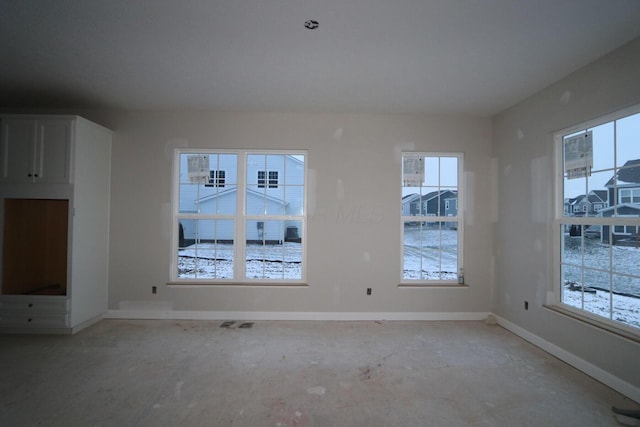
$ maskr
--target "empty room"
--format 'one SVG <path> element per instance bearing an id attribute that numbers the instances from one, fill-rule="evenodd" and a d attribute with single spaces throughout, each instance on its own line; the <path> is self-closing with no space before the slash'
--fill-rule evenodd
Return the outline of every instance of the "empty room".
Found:
<path id="1" fill-rule="evenodd" d="M 109 426 L 595 426 L 640 425 L 640 2 L 633 0 L 370 0 L 173 1 L 169 0 L 0 0 L 0 225 L 0 426 Z"/>

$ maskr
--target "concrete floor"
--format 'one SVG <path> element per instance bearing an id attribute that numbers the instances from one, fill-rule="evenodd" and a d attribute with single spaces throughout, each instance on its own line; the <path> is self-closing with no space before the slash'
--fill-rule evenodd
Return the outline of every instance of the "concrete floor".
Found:
<path id="1" fill-rule="evenodd" d="M 637 409 L 637 404 L 499 327 L 477 322 L 346 322 L 258 321 L 250 328 L 240 328 L 241 321 L 223 329 L 220 321 L 139 321 L 105 320 L 74 336 L 0 335 L 0 365 L 3 371 L 0 386 L 0 426 L 440 426 L 618 426 L 611 412 L 611 405 Z"/>

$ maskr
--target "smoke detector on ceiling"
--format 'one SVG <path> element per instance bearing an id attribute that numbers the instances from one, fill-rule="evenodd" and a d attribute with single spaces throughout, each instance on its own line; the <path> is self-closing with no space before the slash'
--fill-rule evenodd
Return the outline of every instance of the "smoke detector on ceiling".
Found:
<path id="1" fill-rule="evenodd" d="M 306 28 L 312 30 L 318 28 L 319 24 L 318 21 L 314 20 L 307 20 L 304 25 L 305 25 Z"/>

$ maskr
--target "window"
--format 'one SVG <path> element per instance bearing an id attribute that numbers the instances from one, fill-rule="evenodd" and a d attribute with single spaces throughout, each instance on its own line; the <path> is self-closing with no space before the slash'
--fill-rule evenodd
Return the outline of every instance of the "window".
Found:
<path id="1" fill-rule="evenodd" d="M 640 188 L 634 188 L 630 189 L 619 189 L 619 199 L 620 203 L 632 203 L 636 204 L 640 203 Z"/>
<path id="2" fill-rule="evenodd" d="M 268 188 L 278 188 L 278 171 L 267 171 L 261 170 L 263 171 L 258 171 L 258 188 L 265 188 L 266 185 L 268 185 Z M 266 176 L 268 176 L 268 181 L 267 183 Z"/>
<path id="3" fill-rule="evenodd" d="M 458 153 L 402 153 L 402 197 L 401 201 L 402 259 L 401 283 L 409 285 L 424 284 L 464 284 L 462 255 L 463 243 L 462 235 L 463 227 L 463 202 L 461 184 L 463 155 Z"/>
<path id="4" fill-rule="evenodd" d="M 210 173 L 209 179 L 207 184 L 204 185 L 207 187 L 219 187 L 221 188 L 225 186 L 225 171 L 223 170 L 218 171 L 214 170 L 211 170 Z"/>
<path id="5" fill-rule="evenodd" d="M 565 201 L 596 194 L 604 202 L 595 204 L 593 211 L 587 210 L 579 217 L 558 208 L 554 227 L 558 244 L 556 275 L 558 286 L 550 303 L 557 304 L 585 320 L 607 325 L 615 330 L 630 332 L 635 335 L 639 333 L 640 322 L 640 240 L 637 233 L 640 222 L 640 146 L 637 141 L 640 130 L 640 108 L 636 107 L 561 133 L 556 134 L 557 171 L 556 204 L 561 207 Z"/>
<path id="6" fill-rule="evenodd" d="M 179 283 L 303 283 L 305 279 L 305 251 L 304 238 L 306 225 L 305 200 L 306 153 L 302 152 L 263 152 L 178 149 L 175 154 L 173 212 L 173 245 L 171 265 L 171 281 Z"/>

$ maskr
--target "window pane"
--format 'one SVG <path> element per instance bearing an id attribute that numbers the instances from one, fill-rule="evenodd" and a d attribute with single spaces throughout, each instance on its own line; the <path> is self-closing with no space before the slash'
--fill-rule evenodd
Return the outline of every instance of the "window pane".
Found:
<path id="1" fill-rule="evenodd" d="M 593 149 L 593 171 L 608 169 L 606 170 L 612 170 L 614 166 L 614 126 L 612 121 L 593 128 L 589 129 L 592 133 Z"/>
<path id="2" fill-rule="evenodd" d="M 403 279 L 426 280 L 457 280 L 457 259 L 458 247 L 457 222 L 447 222 L 443 223 L 435 222 L 405 222 L 404 227 L 403 256 Z"/>
<path id="3" fill-rule="evenodd" d="M 583 291 L 584 297 L 584 310 L 606 318 L 610 318 L 610 297 L 611 293 L 609 292 L 611 279 L 610 274 L 607 272 L 598 271 L 586 268 L 584 271 L 584 287 Z"/>
<path id="4" fill-rule="evenodd" d="M 284 199 L 285 215 L 303 215 L 304 193 L 304 188 L 301 186 L 285 186 L 284 189 Z"/>
<path id="5" fill-rule="evenodd" d="M 273 279 L 284 278 L 284 221 L 262 221 L 248 220 L 246 223 L 246 232 L 247 240 L 245 261 L 246 263 L 246 277 L 254 279 Z"/>
<path id="6" fill-rule="evenodd" d="M 458 159 L 455 157 L 440 157 L 440 186 L 445 187 L 450 187 L 457 188 L 458 182 Z"/>
<path id="7" fill-rule="evenodd" d="M 620 119 L 616 123 L 616 134 L 617 138 L 616 142 L 617 166 L 621 167 L 629 161 L 633 160 L 640 159 L 640 144 L 637 143 L 640 138 L 640 113 Z"/>
<path id="8" fill-rule="evenodd" d="M 613 319 L 621 322 L 630 326 L 640 327 L 640 318 L 637 313 L 640 312 L 640 277 L 632 277 L 617 275 L 613 276 L 614 289 L 622 293 L 617 293 L 613 294 Z"/>
<path id="9" fill-rule="evenodd" d="M 198 208 L 197 203 L 199 196 L 199 190 L 202 185 L 196 184 L 179 184 L 179 202 L 178 211 L 181 213 L 196 213 Z"/>
<path id="10" fill-rule="evenodd" d="M 286 173 L 283 178 L 283 183 L 289 185 L 304 185 L 304 164 L 305 160 L 304 156 L 298 155 L 293 155 L 291 156 L 287 156 Z"/>
<path id="11" fill-rule="evenodd" d="M 249 215 L 264 215 L 266 211 L 266 203 L 267 199 L 266 197 L 264 188 L 260 188 L 256 185 L 247 186 L 246 197 L 246 213 Z"/>
<path id="12" fill-rule="evenodd" d="M 424 161 L 425 169 L 425 178 L 423 186 L 428 186 L 437 187 L 441 185 L 440 180 L 440 164 L 439 157 L 425 157 Z"/>
<path id="13" fill-rule="evenodd" d="M 259 177 L 258 178 L 259 172 L 262 172 L 261 177 L 263 179 L 265 179 L 265 174 L 267 169 L 266 162 L 266 155 L 251 154 L 247 156 L 247 167 L 246 180 L 247 184 L 252 185 L 257 185 Z"/>
<path id="14" fill-rule="evenodd" d="M 562 265 L 561 268 L 562 283 L 561 292 L 561 301 L 566 304 L 578 308 L 582 308 L 582 280 L 581 269 L 577 267 L 566 265 Z"/>
<path id="15" fill-rule="evenodd" d="M 234 222 L 230 220 L 200 220 L 180 219 L 179 224 L 178 269 L 177 278 L 192 278 L 196 279 L 215 278 L 233 278 L 233 260 Z"/>

